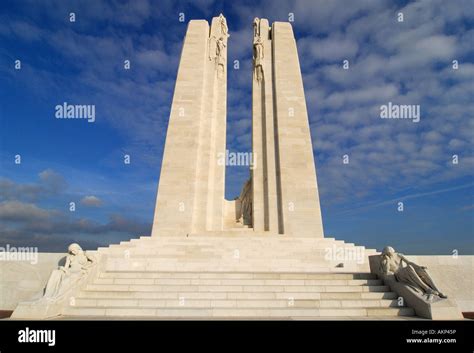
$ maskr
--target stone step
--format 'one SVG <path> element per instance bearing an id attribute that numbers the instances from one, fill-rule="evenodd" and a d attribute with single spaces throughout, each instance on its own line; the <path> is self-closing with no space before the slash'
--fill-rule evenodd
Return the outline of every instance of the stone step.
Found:
<path id="1" fill-rule="evenodd" d="M 286 272 L 293 271 L 298 272 L 321 273 L 339 273 L 364 271 L 368 271 L 368 264 L 359 265 L 355 264 L 345 264 L 344 267 L 338 267 L 334 264 L 316 265 L 310 263 L 300 264 L 276 262 L 274 263 L 264 261 L 259 263 L 254 261 L 245 263 L 237 261 L 234 263 L 224 263 L 207 261 L 197 262 L 174 262 L 170 261 L 152 262 L 146 260 L 138 261 L 127 261 L 122 258 L 110 259 L 106 262 L 104 270 L 107 271 L 127 272 L 140 271 L 148 272 L 161 271 L 169 272 L 176 271 L 198 271 L 207 272 L 211 271 L 233 272 L 250 272 L 255 269 L 261 272 L 275 271 L 276 272 Z"/>
<path id="2" fill-rule="evenodd" d="M 320 293 L 316 292 L 256 292 L 252 293 L 246 292 L 161 292 L 139 291 L 104 291 L 89 290 L 85 291 L 81 291 L 76 298 L 103 298 L 132 299 L 178 299 L 183 297 L 189 299 L 258 299 L 282 299 L 287 300 L 291 298 L 295 299 L 310 300 L 339 300 L 380 299 L 397 299 L 397 294 L 393 292 L 324 292 Z"/>
<path id="3" fill-rule="evenodd" d="M 338 257 L 330 258 L 326 249 L 309 248 L 305 254 L 290 251 L 282 249 L 269 250 L 265 251 L 253 249 L 241 249 L 233 248 L 208 251 L 193 249 L 184 249 L 154 248 L 137 248 L 111 248 L 107 253 L 111 255 L 126 257 L 125 256 L 164 256 L 180 258 L 198 258 L 202 257 L 207 258 L 213 257 L 232 258 L 261 258 L 270 259 L 274 258 L 281 259 L 291 259 L 293 254 L 299 256 L 296 260 L 312 259 L 315 258 L 329 259 L 332 261 L 354 261 L 358 259 L 354 257 Z M 368 256 L 364 251 L 355 247 L 351 249 L 345 248 L 347 253 L 362 258 Z"/>
<path id="4" fill-rule="evenodd" d="M 273 266 L 281 264 L 282 266 L 293 265 L 305 265 L 315 267 L 321 267 L 334 266 L 342 263 L 350 265 L 363 265 L 368 263 L 368 259 L 365 256 L 360 259 L 334 259 L 328 258 L 323 254 L 314 253 L 310 256 L 304 256 L 294 259 L 289 255 L 282 256 L 274 254 L 276 256 L 263 256 L 240 253 L 239 257 L 234 257 L 233 253 L 208 255 L 204 254 L 181 255 L 160 253 L 154 254 L 147 254 L 135 252 L 121 252 L 117 253 L 111 253 L 107 254 L 109 261 L 121 261 L 125 263 L 138 262 L 142 262 L 152 264 L 187 264 L 191 263 L 204 265 L 208 263 L 213 264 L 240 264 L 243 266 L 250 264 L 264 265 Z"/>
<path id="5" fill-rule="evenodd" d="M 97 307 L 68 307 L 63 310 L 63 315 L 70 316 L 90 316 L 127 317 L 180 318 L 283 318 L 338 317 L 357 317 L 386 316 L 390 317 L 401 316 L 414 316 L 414 311 L 410 308 L 316 308 L 312 309 L 304 308 L 147 308 L 125 307 L 116 308 L 108 307 L 99 308 Z"/>
<path id="6" fill-rule="evenodd" d="M 162 244 L 158 242 L 141 242 L 131 243 L 125 242 L 118 244 L 114 244 L 107 247 L 103 247 L 100 249 L 120 249 L 125 248 L 134 249 L 159 248 L 170 251 L 174 251 L 197 248 L 206 249 L 212 249 L 217 245 L 217 249 L 226 250 L 242 249 L 243 250 L 254 250 L 256 251 L 263 246 L 270 245 L 272 244 L 258 243 L 251 243 L 245 244 L 237 243 L 205 244 L 183 242 L 182 244 L 178 243 L 166 243 Z M 335 242 L 330 243 L 320 243 L 300 244 L 297 246 L 293 246 L 294 250 L 305 247 L 309 247 L 316 250 L 325 250 L 334 246 L 339 248 L 358 249 L 366 249 L 362 246 L 357 246 L 351 243 Z M 278 244 L 278 246 L 273 246 L 274 250 L 282 249 L 288 244 Z M 286 249 L 291 251 L 292 249 Z"/>
<path id="7" fill-rule="evenodd" d="M 99 278 L 149 278 L 194 279 L 198 278 L 207 279 L 280 279 L 327 280 L 334 279 L 339 280 L 362 279 L 377 279 L 377 275 L 370 273 L 273 273 L 269 272 L 265 273 L 251 272 L 244 273 L 228 272 L 153 272 L 149 271 L 145 272 L 139 272 L 110 271 L 100 273 Z"/>
<path id="8" fill-rule="evenodd" d="M 141 240 L 136 242 L 123 242 L 116 244 L 108 245 L 112 248 L 131 245 L 137 247 L 151 247 L 160 246 L 179 249 L 182 249 L 186 247 L 200 247 L 204 249 L 213 249 L 217 244 L 219 249 L 231 249 L 235 248 L 250 249 L 256 249 L 264 245 L 266 246 L 270 246 L 275 249 L 282 248 L 292 244 L 294 249 L 302 248 L 308 246 L 321 249 L 334 246 L 346 247 L 351 248 L 355 247 L 362 248 L 366 247 L 357 245 L 353 243 L 346 243 L 341 241 L 323 242 L 295 243 L 297 244 L 281 242 L 274 243 L 270 242 L 254 241 L 247 242 L 239 241 L 234 242 L 230 241 L 222 242 L 218 242 L 210 241 L 207 243 L 189 241 L 173 242 L 165 241 L 167 242 L 159 241 L 145 241 Z M 107 246 L 102 248 L 108 248 Z M 292 250 L 291 248 L 287 250 Z"/>
<path id="9" fill-rule="evenodd" d="M 384 292 L 389 291 L 389 287 L 382 285 L 355 285 L 351 286 L 345 285 L 323 285 L 319 286 L 309 285 L 267 285 L 263 286 L 241 285 L 159 285 L 155 284 L 151 285 L 129 284 L 87 284 L 86 290 L 122 291 L 141 291 L 164 292 L 253 292 L 341 292 Z"/>
<path id="10" fill-rule="evenodd" d="M 221 272 L 252 272 L 252 268 L 255 272 L 316 272 L 300 270 L 299 268 L 333 268 L 342 263 L 347 267 L 344 271 L 344 267 L 340 268 L 342 272 L 367 272 L 369 270 L 358 270 L 353 268 L 368 266 L 368 260 L 366 259 L 359 261 L 328 260 L 321 256 L 315 256 L 311 258 L 298 260 L 278 258 L 246 257 L 235 258 L 231 256 L 207 257 L 209 258 L 198 256 L 182 257 L 162 255 L 156 256 L 112 254 L 107 254 L 107 264 L 118 264 L 124 267 L 150 265 L 145 271 L 184 272 L 208 272 L 212 271 Z M 144 270 L 131 268 L 129 271 L 142 271 Z M 234 269 L 235 266 L 243 268 L 243 270 Z M 233 269 L 226 270 L 226 266 L 231 266 Z M 171 270 L 166 267 L 176 267 Z M 195 270 L 190 266 L 197 266 Z M 163 269 L 155 266 L 164 266 Z M 121 271 L 111 269 L 108 271 Z M 282 271 L 277 269 L 282 267 Z M 284 271 L 283 268 L 289 268 Z"/>
<path id="11" fill-rule="evenodd" d="M 280 244 L 280 246 L 271 248 L 265 244 L 217 244 L 207 246 L 200 244 L 178 244 L 174 245 L 168 244 L 140 244 L 135 245 L 129 244 L 122 244 L 112 245 L 107 248 L 99 248 L 102 250 L 107 250 L 111 253 L 125 251 L 145 253 L 184 254 L 188 254 L 194 252 L 195 254 L 204 253 L 226 253 L 238 250 L 242 253 L 255 254 L 262 254 L 285 253 L 302 252 L 301 249 L 307 250 L 307 254 L 318 253 L 324 254 L 329 251 L 332 251 L 332 247 L 335 246 L 337 252 L 348 251 L 364 253 L 368 253 L 364 247 L 347 244 L 302 244 L 298 247 L 288 249 L 285 244 Z M 266 251 L 261 251 L 264 246 Z"/>
<path id="12" fill-rule="evenodd" d="M 283 257 L 294 254 L 297 258 L 305 253 L 309 254 L 335 247 L 339 250 L 343 249 L 362 252 L 366 256 L 378 253 L 375 249 L 369 249 L 332 238 L 319 238 L 269 235 L 264 232 L 252 235 L 247 234 L 253 232 L 234 232 L 222 231 L 204 235 L 192 234 L 187 237 L 183 236 L 153 237 L 145 236 L 98 249 L 100 254 L 117 255 L 124 255 L 121 253 L 129 250 L 132 254 L 137 251 L 145 254 L 184 255 L 188 258 L 191 254 L 198 256 L 200 252 L 211 254 L 221 254 L 235 251 L 236 249 L 249 255 L 263 256 L 268 253 L 272 259 L 274 254 L 281 253 Z M 262 249 L 267 250 L 262 253 Z"/>
<path id="13" fill-rule="evenodd" d="M 240 230 L 230 235 L 216 236 L 202 235 L 176 236 L 153 237 L 149 236 L 145 236 L 128 240 L 129 243 L 146 242 L 163 242 L 163 241 L 171 243 L 194 242 L 205 244 L 220 242 L 221 243 L 228 242 L 229 240 L 237 242 L 240 241 L 247 242 L 267 242 L 275 240 L 280 242 L 297 243 L 331 243 L 335 242 L 342 243 L 346 242 L 343 240 L 338 240 L 334 238 L 319 238 L 286 236 L 278 235 L 266 236 L 262 233 L 258 234 L 248 234 L 252 232 L 244 230 L 244 234 L 239 234 Z"/>
<path id="14" fill-rule="evenodd" d="M 144 307 L 149 308 L 184 307 L 189 308 L 284 308 L 289 307 L 304 308 L 379 308 L 400 307 L 397 300 L 373 300 L 369 299 L 363 300 L 325 300 L 303 299 L 268 299 L 264 300 L 254 299 L 189 299 L 185 297 L 177 299 L 129 299 L 107 298 L 76 298 L 73 306 L 80 307 L 136 307 L 140 308 Z"/>
<path id="15" fill-rule="evenodd" d="M 284 246 L 290 244 L 295 248 L 302 246 L 312 246 L 316 247 L 339 246 L 353 247 L 357 245 L 353 243 L 347 243 L 341 240 L 336 240 L 333 238 L 322 238 L 318 239 L 307 237 L 260 236 L 250 236 L 246 234 L 231 236 L 200 236 L 178 237 L 142 237 L 138 239 L 133 239 L 129 241 L 123 241 L 118 244 L 113 244 L 108 247 L 101 247 L 100 250 L 107 249 L 125 247 L 148 247 L 151 245 L 161 245 L 165 247 L 175 247 L 180 248 L 184 246 L 214 247 L 219 244 L 218 248 L 231 248 L 237 245 L 243 248 L 254 248 L 259 245 L 265 244 L 274 247 Z M 369 251 L 375 251 L 375 249 L 366 249 Z"/>
<path id="16" fill-rule="evenodd" d="M 297 242 L 301 243 L 303 242 L 310 243 L 317 242 L 321 243 L 326 242 L 345 242 L 342 240 L 337 240 L 334 238 L 323 238 L 301 237 L 274 235 L 268 236 L 254 235 L 244 229 L 244 234 L 239 234 L 240 230 L 239 230 L 231 235 L 216 236 L 210 235 L 199 235 L 179 236 L 172 236 L 154 237 L 146 236 L 129 240 L 126 242 L 139 242 L 143 241 L 156 242 L 160 241 L 175 242 L 181 242 L 185 241 L 189 242 L 193 242 L 193 241 L 202 243 L 209 242 L 224 242 L 229 240 L 236 241 L 241 241 L 243 240 L 247 242 L 255 241 L 259 241 L 263 242 L 276 240 L 286 242 Z"/>
<path id="17" fill-rule="evenodd" d="M 256 286 L 264 286 L 271 285 L 288 286 L 295 285 L 300 286 L 311 285 L 313 286 L 338 285 L 357 286 L 362 285 L 383 285 L 382 280 L 370 280 L 364 279 L 360 280 L 348 279 L 350 280 L 338 279 L 253 279 L 198 279 L 152 278 L 98 278 L 93 281 L 93 284 L 125 284 L 130 285 L 134 284 L 145 285 L 213 285 L 211 286 L 222 285 L 226 286 L 228 285 L 247 286 L 251 285 Z"/>
<path id="18" fill-rule="evenodd" d="M 309 237 L 302 237 L 279 235 L 265 235 L 265 232 L 255 232 L 255 235 L 249 235 L 248 233 L 242 234 L 236 232 L 229 235 L 224 231 L 214 232 L 206 231 L 206 234 L 191 234 L 188 236 L 167 236 L 159 237 L 143 236 L 129 240 L 133 242 L 140 241 L 161 241 L 164 239 L 167 241 L 194 241 L 201 242 L 212 241 L 210 242 L 233 240 L 237 241 L 241 240 L 248 241 L 269 241 L 276 239 L 279 241 L 284 241 L 292 243 L 297 242 L 332 242 L 336 241 L 341 242 L 345 242 L 342 240 L 336 240 L 336 238 L 330 237 L 317 238 Z"/>

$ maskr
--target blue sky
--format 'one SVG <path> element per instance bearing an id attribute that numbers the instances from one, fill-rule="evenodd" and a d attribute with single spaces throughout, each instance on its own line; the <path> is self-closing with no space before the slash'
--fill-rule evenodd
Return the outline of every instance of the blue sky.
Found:
<path id="1" fill-rule="evenodd" d="M 251 83 L 252 21 L 255 16 L 286 22 L 292 12 L 304 82 L 326 235 L 378 249 L 388 244 L 408 254 L 450 254 L 456 249 L 461 254 L 474 254 L 474 149 L 474 11 L 469 1 L 331 1 L 193 1 L 131 1 L 2 1 L 0 5 L 0 245 L 38 246 L 40 251 L 64 251 L 68 243 L 77 241 L 89 249 L 150 233 L 164 142 L 180 52 L 189 19 L 210 19 L 222 12 L 226 16 L 231 36 L 228 45 L 229 63 L 239 59 L 240 69 L 228 69 L 228 150 L 240 152 L 251 150 Z M 421 105 L 421 121 L 379 119 L 380 106 L 388 103 Z M 96 122 L 55 118 L 55 105 L 64 103 L 96 105 Z M 227 167 L 226 196 L 230 199 L 237 195 L 249 172 L 245 167 Z M 131 70 L 124 70 L 123 63 L 128 59 L 131 63 Z M 130 155 L 131 164 L 123 164 L 124 154 Z M 396 210 L 399 201 L 404 202 L 404 212 Z M 76 202 L 76 210 L 70 213 L 69 202 Z M 349 70 L 342 69 L 343 60 L 349 60 Z M 459 164 L 452 164 L 453 154 L 459 155 Z M 70 12 L 75 12 L 76 22 L 69 22 Z M 15 60 L 21 60 L 21 70 L 15 70 Z M 341 163 L 344 154 L 349 155 L 349 164 Z M 184 13 L 186 22 L 179 22 L 179 13 Z M 15 155 L 21 155 L 21 164 L 15 164 Z M 458 60 L 459 69 L 453 70 L 453 60 Z M 403 22 L 397 22 L 399 12 L 404 14 Z"/>

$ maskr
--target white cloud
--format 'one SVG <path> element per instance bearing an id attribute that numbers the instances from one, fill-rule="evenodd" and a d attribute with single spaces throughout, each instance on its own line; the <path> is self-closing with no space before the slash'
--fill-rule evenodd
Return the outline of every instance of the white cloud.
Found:
<path id="1" fill-rule="evenodd" d="M 95 196 L 91 195 L 90 196 L 86 196 L 81 199 L 80 203 L 83 205 L 91 207 L 98 207 L 102 205 L 103 204 L 102 200 Z"/>
<path id="2" fill-rule="evenodd" d="M 326 61 L 334 62 L 335 61 L 340 61 L 343 59 L 352 59 L 357 54 L 358 48 L 358 43 L 347 39 L 340 35 L 332 35 L 327 38 L 319 40 L 312 37 L 308 37 L 302 38 L 297 41 L 298 50 L 300 55 L 310 55 L 312 59 L 317 62 Z"/>
<path id="3" fill-rule="evenodd" d="M 40 208 L 34 204 L 30 203 L 26 203 L 14 200 L 15 201 L 5 201 L 0 203 L 0 219 L 3 221 L 20 221 L 25 220 L 29 222 L 45 220 L 48 219 L 57 213 L 53 211 Z"/>

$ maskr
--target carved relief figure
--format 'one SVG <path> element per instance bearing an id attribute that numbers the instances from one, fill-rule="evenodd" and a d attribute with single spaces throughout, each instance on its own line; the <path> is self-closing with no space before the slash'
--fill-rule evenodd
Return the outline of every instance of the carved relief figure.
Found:
<path id="1" fill-rule="evenodd" d="M 215 59 L 217 55 L 217 40 L 215 36 L 213 34 L 209 39 L 209 47 L 208 51 L 209 53 L 209 60 L 211 61 Z"/>
<path id="2" fill-rule="evenodd" d="M 229 36 L 230 38 L 230 34 L 228 32 L 228 28 L 227 24 L 226 19 L 223 15 L 222 12 L 219 16 L 219 21 L 222 35 L 223 35 L 226 41 Z"/>
<path id="3" fill-rule="evenodd" d="M 216 59 L 217 61 L 218 77 L 222 77 L 225 71 L 226 63 L 226 45 L 222 37 L 217 40 L 216 47 L 216 54 L 217 58 Z"/>
<path id="4" fill-rule="evenodd" d="M 52 272 L 47 284 L 43 298 L 49 299 L 53 299 L 58 297 L 73 286 L 75 284 L 86 274 L 95 261 L 93 257 L 88 255 L 78 244 L 74 243 L 68 246 L 68 253 L 65 264 Z"/>
<path id="5" fill-rule="evenodd" d="M 239 199 L 241 204 L 240 213 L 240 218 L 239 220 L 242 224 L 252 226 L 252 183 L 250 178 L 245 183 L 243 187 L 240 195 L 238 199 Z"/>
<path id="6" fill-rule="evenodd" d="M 258 82 L 262 81 L 264 72 L 263 71 L 264 48 L 260 37 L 256 37 L 258 38 L 254 44 L 254 48 L 253 53 L 255 75 Z"/>
<path id="7" fill-rule="evenodd" d="M 400 253 L 396 253 L 394 249 L 388 246 L 383 249 L 381 261 L 381 269 L 383 274 L 394 274 L 397 281 L 405 283 L 424 295 L 428 300 L 432 300 L 434 296 L 441 298 L 447 298 L 447 296 L 438 289 L 433 280 L 428 273 L 426 267 L 420 266 L 410 261 Z"/>
<path id="8" fill-rule="evenodd" d="M 254 39 L 254 44 L 256 40 L 258 38 L 260 38 L 260 19 L 257 17 L 255 17 L 253 21 Z"/>
<path id="9" fill-rule="evenodd" d="M 208 44 L 209 60 L 215 60 L 218 78 L 222 78 L 225 72 L 226 64 L 226 52 L 227 40 L 230 36 L 228 32 L 227 22 L 224 16 L 221 13 L 218 18 L 218 25 L 217 32 L 213 29 Z"/>

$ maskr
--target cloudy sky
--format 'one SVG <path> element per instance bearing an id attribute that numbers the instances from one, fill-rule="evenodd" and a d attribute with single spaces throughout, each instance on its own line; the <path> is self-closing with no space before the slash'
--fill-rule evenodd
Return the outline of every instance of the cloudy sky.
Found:
<path id="1" fill-rule="evenodd" d="M 239 59 L 240 69 L 228 68 L 228 150 L 240 152 L 251 150 L 251 83 L 252 21 L 255 16 L 267 18 L 271 21 L 288 21 L 292 15 L 304 82 L 326 235 L 379 249 L 388 243 L 407 254 L 451 254 L 455 249 L 461 254 L 474 254 L 474 118 L 474 8 L 471 1 L 394 1 L 376 0 L 354 1 L 219 1 L 201 0 L 190 3 L 177 1 L 6 1 L 0 3 L 0 246 L 38 246 L 40 251 L 64 251 L 68 243 L 77 241 L 89 249 L 150 233 L 164 142 L 181 47 L 188 20 L 210 19 L 222 12 L 226 15 L 231 36 L 228 45 L 229 63 Z M 55 119 L 55 106 L 62 103 L 95 105 L 96 118 L 93 124 L 81 119 Z M 380 119 L 380 107 L 388 103 L 420 105 L 421 119 L 416 123 L 408 119 Z M 237 195 L 249 172 L 244 167 L 227 167 L 226 195 L 230 200 Z M 130 70 L 124 70 L 124 60 L 130 60 Z M 130 164 L 124 164 L 124 155 L 130 155 Z M 343 155 L 348 155 L 349 163 L 343 164 Z M 70 21 L 70 13 L 75 13 L 75 22 Z M 180 13 L 184 14 L 186 20 L 180 23 Z M 399 212 L 399 202 L 403 202 L 403 211 Z M 343 68 L 346 59 L 350 67 Z"/>

